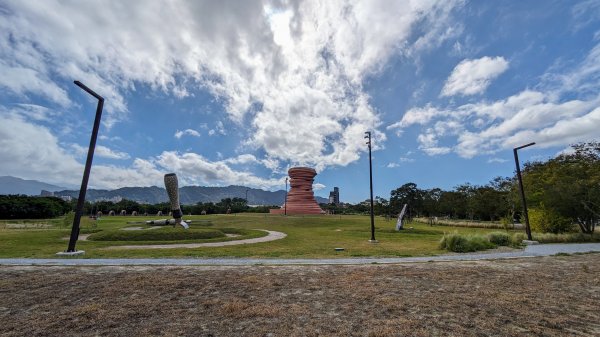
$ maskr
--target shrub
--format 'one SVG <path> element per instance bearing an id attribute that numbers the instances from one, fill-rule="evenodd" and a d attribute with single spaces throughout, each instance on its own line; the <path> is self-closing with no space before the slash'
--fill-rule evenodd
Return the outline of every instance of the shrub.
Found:
<path id="1" fill-rule="evenodd" d="M 525 233 L 519 232 L 520 233 L 515 233 L 512 237 L 512 241 L 513 245 L 519 246 L 517 245 L 522 245 L 523 240 L 527 240 L 527 237 Z"/>
<path id="2" fill-rule="evenodd" d="M 487 235 L 489 242 L 499 246 L 509 246 L 511 243 L 511 237 L 509 234 L 502 232 L 492 232 Z"/>
<path id="3" fill-rule="evenodd" d="M 531 230 L 544 233 L 565 233 L 573 230 L 573 225 L 570 219 L 562 216 L 557 212 L 542 205 L 542 207 L 537 209 L 535 208 L 529 210 L 529 221 Z"/>
<path id="4" fill-rule="evenodd" d="M 222 231 L 213 229 L 196 229 L 192 228 L 187 230 L 182 228 L 163 227 L 165 228 L 142 230 L 128 231 L 118 230 L 104 231 L 90 235 L 89 240 L 98 241 L 165 241 L 188 240 L 209 239 L 221 237 L 225 236 Z"/>
<path id="5" fill-rule="evenodd" d="M 560 234 L 548 233 L 533 233 L 532 236 L 533 239 L 541 243 L 566 243 L 589 242 L 596 242 L 600 241 L 600 235 L 595 234 L 591 235 L 579 232 L 577 233 L 564 233 Z M 518 244 L 527 238 L 523 232 L 514 234 L 512 239 L 514 244 Z"/>
<path id="6" fill-rule="evenodd" d="M 480 250 L 490 249 L 496 247 L 496 245 L 490 242 L 487 237 L 479 235 L 463 235 L 454 233 L 452 234 L 445 234 L 440 243 L 440 248 L 448 250 L 454 252 L 472 252 Z"/>
<path id="7" fill-rule="evenodd" d="M 74 220 L 75 214 L 73 211 L 66 213 L 62 221 L 62 226 L 64 227 L 68 227 L 72 225 Z"/>

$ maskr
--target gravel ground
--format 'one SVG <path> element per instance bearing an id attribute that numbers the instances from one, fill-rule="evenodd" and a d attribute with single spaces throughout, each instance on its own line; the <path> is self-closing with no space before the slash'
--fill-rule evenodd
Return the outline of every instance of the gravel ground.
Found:
<path id="1" fill-rule="evenodd" d="M 600 254 L 577 255 L 476 261 L 431 262 L 379 265 L 198 266 L 0 266 L 0 336 L 11 336 L 328 336 L 600 336 L 598 317 L 600 298 Z"/>

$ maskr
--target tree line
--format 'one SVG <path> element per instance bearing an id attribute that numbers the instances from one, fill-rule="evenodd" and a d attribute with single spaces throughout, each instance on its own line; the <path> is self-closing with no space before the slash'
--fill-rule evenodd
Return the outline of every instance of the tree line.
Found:
<path id="1" fill-rule="evenodd" d="M 156 215 L 159 211 L 166 216 L 171 210 L 171 206 L 169 202 L 153 204 L 141 204 L 131 200 L 123 199 L 119 202 L 103 201 L 98 201 L 94 203 L 86 202 L 84 208 L 84 214 L 96 215 L 101 211 L 103 215 L 107 215 L 112 211 L 117 215 L 124 210 L 127 215 L 131 215 L 134 211 L 140 215 L 146 214 L 149 215 Z M 247 212 L 268 213 L 270 208 L 277 208 L 277 206 L 266 206 L 252 207 L 248 206 L 246 199 L 237 197 L 232 198 L 225 198 L 216 203 L 210 202 L 203 203 L 201 202 L 191 205 L 181 205 L 182 212 L 185 214 L 193 214 L 197 215 L 204 214 L 219 214 Z"/>
<path id="2" fill-rule="evenodd" d="M 531 221 L 537 226 L 537 230 L 556 233 L 570 231 L 575 224 L 583 233 L 593 233 L 600 220 L 600 142 L 590 142 L 572 145 L 569 151 L 546 161 L 526 162 L 522 171 L 523 183 Z M 410 182 L 391 190 L 389 199 L 378 196 L 374 199 L 374 211 L 375 215 L 397 216 L 406 203 L 408 217 L 442 217 L 486 221 L 501 221 L 505 222 L 522 221 L 522 207 L 517 177 L 512 177 L 497 177 L 484 185 L 462 184 L 451 190 L 444 190 L 439 188 L 421 189 L 414 183 Z M 366 201 L 355 205 L 325 205 L 326 210 L 337 214 L 352 213 L 367 214 L 371 208 Z"/>
<path id="3" fill-rule="evenodd" d="M 600 142 L 591 142 L 573 145 L 568 152 L 546 161 L 525 162 L 522 173 L 524 186 L 532 221 L 538 226 L 538 230 L 557 233 L 569 230 L 575 223 L 583 233 L 592 233 L 600 220 Z M 410 182 L 391 190 L 389 198 L 376 197 L 374 201 L 374 211 L 376 215 L 396 216 L 406 203 L 409 217 L 443 217 L 487 221 L 501 220 L 509 222 L 522 220 L 521 202 L 516 177 L 498 177 L 484 185 L 462 184 L 451 190 L 443 190 L 439 188 L 421 189 L 414 183 Z M 0 196 L 0 219 L 35 218 L 49 218 L 59 216 L 75 209 L 76 199 L 69 203 L 55 197 L 31 197 L 19 195 L 14 196 Z M 118 202 L 100 201 L 94 203 L 86 202 L 84 206 L 84 214 L 97 215 L 99 211 L 106 216 L 112 211 L 118 215 L 123 209 L 128 215 L 135 211 L 140 214 L 156 215 L 159 211 L 166 215 L 170 210 L 170 203 L 142 204 L 130 200 L 124 199 Z M 266 206 L 250 208 L 244 198 L 226 198 L 217 203 L 207 202 L 181 206 L 184 214 L 205 214 L 251 212 L 259 212 L 268 213 L 270 208 L 280 208 L 276 206 Z M 335 214 L 367 214 L 370 210 L 369 201 L 353 205 L 349 204 L 340 205 L 322 204 L 322 209 Z"/>
<path id="4" fill-rule="evenodd" d="M 76 210 L 77 199 L 68 202 L 56 197 L 41 197 L 21 195 L 0 195 L 0 219 L 40 219 L 57 217 Z M 118 202 L 106 201 L 84 202 L 83 215 L 93 216 L 114 214 L 119 215 L 123 210 L 128 216 L 135 212 L 139 215 L 156 215 L 160 212 L 167 216 L 171 210 L 170 202 L 154 204 L 142 204 L 131 200 L 123 199 Z M 216 203 L 210 202 L 204 203 L 200 202 L 193 205 L 181 205 L 182 213 L 187 214 L 219 214 L 249 212 L 262 213 L 268 213 L 270 208 L 276 208 L 280 206 L 269 206 L 249 207 L 245 198 L 226 198 Z"/>
<path id="5" fill-rule="evenodd" d="M 71 210 L 72 208 L 71 204 L 59 198 L 53 197 L 34 197 L 22 195 L 0 195 L 0 219 L 35 219 L 52 218 L 60 216 Z"/>

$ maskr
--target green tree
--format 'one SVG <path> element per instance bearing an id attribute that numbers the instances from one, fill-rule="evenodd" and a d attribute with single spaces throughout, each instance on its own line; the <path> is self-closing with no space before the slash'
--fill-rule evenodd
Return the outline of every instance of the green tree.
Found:
<path id="1" fill-rule="evenodd" d="M 419 189 L 415 183 L 407 183 L 396 189 L 391 191 L 390 198 L 390 206 L 392 213 L 397 214 L 402 210 L 404 204 L 408 204 L 408 211 L 411 216 L 417 216 L 421 213 L 423 204 L 423 192 Z"/>
<path id="2" fill-rule="evenodd" d="M 525 163 L 523 173 L 523 182 L 528 204 L 534 207 L 551 209 L 561 216 L 568 218 L 579 226 L 583 233 L 593 233 L 600 219 L 600 143 L 595 142 L 572 145 L 573 153 L 563 154 L 544 162 Z"/>

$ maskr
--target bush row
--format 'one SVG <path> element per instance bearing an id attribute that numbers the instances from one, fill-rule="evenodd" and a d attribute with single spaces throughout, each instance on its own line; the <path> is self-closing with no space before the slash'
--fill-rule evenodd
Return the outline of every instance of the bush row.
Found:
<path id="1" fill-rule="evenodd" d="M 445 234 L 440 243 L 440 248 L 459 253 L 473 252 L 487 249 L 496 248 L 497 244 L 490 241 L 490 236 L 478 235 L 466 235 L 455 233 L 451 234 Z M 504 235 L 509 236 L 507 234 L 499 232 L 494 235 L 493 241 L 503 242 L 506 240 L 500 236 Z M 510 241 L 510 236 L 508 240 Z"/>
<path id="2" fill-rule="evenodd" d="M 541 243 L 567 243 L 590 242 L 600 242 L 600 234 L 596 233 L 592 235 L 579 232 L 580 233 L 564 233 L 560 234 L 546 233 L 532 233 L 532 239 Z M 517 243 L 521 242 L 527 238 L 525 233 L 517 233 L 513 235 L 513 242 Z"/>
<path id="3" fill-rule="evenodd" d="M 471 252 L 495 248 L 498 246 L 520 246 L 523 240 L 527 239 L 525 233 L 516 233 L 511 236 L 507 233 L 501 232 L 495 232 L 485 235 L 464 235 L 456 233 L 445 234 L 440 243 L 440 248 L 455 252 Z M 561 234 L 545 233 L 533 233 L 533 239 L 541 243 L 566 243 L 589 242 L 600 242 L 600 234 L 591 235 L 582 233 L 565 233 Z"/>

